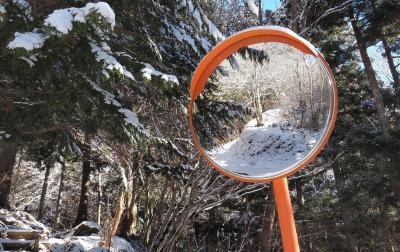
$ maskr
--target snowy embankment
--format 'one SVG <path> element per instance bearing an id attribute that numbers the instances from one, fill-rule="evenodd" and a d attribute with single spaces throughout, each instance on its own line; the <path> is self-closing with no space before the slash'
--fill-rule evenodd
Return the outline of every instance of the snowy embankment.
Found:
<path id="1" fill-rule="evenodd" d="M 311 131 L 303 129 L 298 129 L 290 125 L 288 121 L 284 119 L 283 112 L 279 109 L 274 109 L 263 112 L 264 125 L 257 127 L 256 118 L 247 123 L 239 138 L 218 147 L 208 152 L 208 155 L 219 165 L 231 172 L 257 177 L 275 176 L 284 169 L 294 165 L 305 157 L 315 145 L 321 136 L 321 131 Z"/>
<path id="2" fill-rule="evenodd" d="M 130 243 L 124 239 L 116 236 L 111 239 L 111 248 L 102 248 L 100 245 L 102 239 L 100 235 L 101 231 L 101 227 L 97 223 L 88 221 L 83 222 L 71 230 L 55 235 L 50 232 L 50 228 L 35 220 L 33 216 L 25 212 L 19 211 L 9 211 L 4 209 L 0 209 L 0 251 L 5 251 L 28 250 L 37 251 L 68 252 L 89 251 L 93 252 L 108 251 L 135 252 Z"/>

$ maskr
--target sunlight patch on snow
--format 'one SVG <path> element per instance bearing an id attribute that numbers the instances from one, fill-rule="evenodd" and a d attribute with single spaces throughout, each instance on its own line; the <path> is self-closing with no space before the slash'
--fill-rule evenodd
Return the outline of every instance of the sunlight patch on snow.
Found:
<path id="1" fill-rule="evenodd" d="M 272 109 L 263 113 L 264 125 L 256 128 L 256 118 L 250 121 L 243 130 L 239 138 L 225 144 L 207 152 L 210 157 L 218 164 L 227 170 L 239 174 L 259 177 L 274 176 L 284 169 L 294 165 L 305 157 L 315 145 L 320 138 L 321 131 L 311 131 L 304 129 L 298 129 L 290 125 L 282 116 L 283 112 L 279 109 Z"/>
<path id="2" fill-rule="evenodd" d="M 162 79 L 168 82 L 172 82 L 178 85 L 179 85 L 179 82 L 176 76 L 163 73 L 156 70 L 150 64 L 146 63 L 143 64 L 145 64 L 145 68 L 144 68 L 140 71 L 143 73 L 143 77 L 147 79 L 147 80 L 151 80 L 152 79 L 152 75 L 155 76 L 161 76 L 161 80 Z"/>
<path id="3" fill-rule="evenodd" d="M 125 66 L 123 66 L 118 62 L 116 58 L 111 55 L 112 53 L 110 47 L 104 42 L 101 43 L 101 47 L 97 45 L 93 42 L 89 42 L 92 49 L 91 52 L 95 53 L 96 59 L 99 63 L 100 62 L 102 61 L 107 70 L 115 71 L 114 70 L 132 80 L 135 80 L 131 72 L 127 70 Z M 103 72 L 102 72 L 106 77 L 110 75 L 108 75 Z"/>
<path id="4" fill-rule="evenodd" d="M 45 40 L 45 36 L 43 34 L 36 32 L 28 32 L 22 33 L 16 32 L 14 36 L 16 37 L 6 46 L 11 49 L 19 48 L 23 48 L 28 51 L 35 49 L 40 48 L 43 46 Z"/>

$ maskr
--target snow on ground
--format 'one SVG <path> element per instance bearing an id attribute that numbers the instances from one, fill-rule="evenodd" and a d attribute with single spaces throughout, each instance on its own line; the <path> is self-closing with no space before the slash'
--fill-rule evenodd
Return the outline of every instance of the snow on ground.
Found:
<path id="1" fill-rule="evenodd" d="M 50 246 L 50 251 L 54 252 L 75 251 L 77 252 L 82 251 L 98 252 L 103 251 L 115 251 L 134 252 L 134 250 L 130 244 L 124 239 L 117 236 L 113 236 L 110 250 L 104 248 L 100 248 L 99 244 L 101 240 L 99 235 L 95 235 L 85 236 L 75 236 L 70 239 L 62 239 L 52 238 L 44 242 Z"/>
<path id="2" fill-rule="evenodd" d="M 28 32 L 22 33 L 16 32 L 14 36 L 15 36 L 13 40 L 6 46 L 11 49 L 19 48 L 23 48 L 27 50 L 28 51 L 42 47 L 45 40 L 45 36 L 43 34 L 36 32 Z"/>
<path id="3" fill-rule="evenodd" d="M 37 221 L 31 214 L 21 211 L 9 211 L 5 209 L 0 209 L 0 227 L 6 229 L 33 230 L 40 230 L 47 234 L 50 233 L 50 229 L 48 228 L 43 224 Z"/>
<path id="4" fill-rule="evenodd" d="M 100 247 L 101 238 L 99 234 L 101 228 L 97 223 L 89 221 L 83 222 L 71 230 L 67 231 L 65 235 L 56 236 L 60 238 L 55 238 L 53 234 L 50 233 L 50 228 L 39 222 L 30 214 L 22 211 L 9 211 L 5 209 L 0 209 L 0 233 L 11 231 L 14 233 L 21 232 L 21 235 L 24 230 L 33 230 L 38 232 L 41 234 L 39 244 L 42 251 L 62 252 L 66 251 L 73 252 L 89 251 L 93 252 L 108 251 L 135 252 L 130 243 L 121 237 L 114 236 L 111 241 L 111 249 Z M 17 244 L 32 244 L 34 240 L 28 240 L 15 238 L 11 239 L 4 237 L 0 237 L 0 251 L 3 251 L 2 247 L 10 243 Z M 74 235 L 83 225 L 85 228 L 80 230 L 78 235 Z M 95 232 L 86 235 L 84 234 L 91 230 L 95 230 Z"/>
<path id="5" fill-rule="evenodd" d="M 210 157 L 219 165 L 229 171 L 243 175 L 249 176 L 260 177 L 274 176 L 286 168 L 293 166 L 304 158 L 316 144 L 320 137 L 322 131 L 312 131 L 297 129 L 290 125 L 288 121 L 284 119 L 283 112 L 279 109 L 272 109 L 263 113 L 264 125 L 256 128 L 256 119 L 251 120 L 244 128 L 239 138 L 225 144 L 207 152 Z"/>
<path id="6" fill-rule="evenodd" d="M 152 78 L 151 75 L 157 76 L 161 76 L 161 79 L 172 82 L 178 85 L 179 85 L 179 82 L 176 76 L 163 73 L 156 70 L 150 64 L 146 63 L 143 64 L 145 64 L 145 68 L 144 68 L 140 71 L 143 73 L 143 77 L 149 80 L 153 79 Z"/>

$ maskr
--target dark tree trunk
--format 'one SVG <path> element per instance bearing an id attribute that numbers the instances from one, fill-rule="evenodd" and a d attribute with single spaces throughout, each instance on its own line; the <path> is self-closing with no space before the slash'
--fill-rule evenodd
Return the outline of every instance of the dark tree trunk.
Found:
<path id="1" fill-rule="evenodd" d="M 400 86 L 400 83 L 399 74 L 397 71 L 393 58 L 391 49 L 384 34 L 382 34 L 381 37 L 381 39 L 385 52 L 387 58 L 390 71 L 393 78 L 393 88 L 396 88 Z"/>
<path id="2" fill-rule="evenodd" d="M 388 121 L 385 113 L 385 109 L 378 82 L 369 57 L 367 51 L 367 47 L 363 39 L 361 30 L 358 25 L 358 20 L 351 7 L 349 14 L 350 15 L 351 23 L 353 29 L 357 44 L 365 69 L 368 79 L 370 88 L 372 92 L 377 111 L 379 121 L 382 127 L 386 131 L 388 128 Z"/>
<path id="3" fill-rule="evenodd" d="M 297 198 L 296 198 L 298 209 L 298 215 L 302 216 L 305 211 L 305 203 L 303 190 L 303 186 L 304 182 L 300 179 L 297 179 L 295 183 L 296 192 Z M 303 242 L 306 249 L 304 250 L 308 251 L 312 251 L 312 241 L 310 237 L 309 236 L 310 232 L 309 230 L 308 223 L 302 222 L 300 225 L 299 232 L 300 230 L 300 236 L 301 236 L 305 237 L 301 240 Z"/>
<path id="4" fill-rule="evenodd" d="M 271 185 L 268 191 L 268 196 L 265 210 L 263 219 L 263 223 L 261 237 L 261 252 L 270 252 L 272 245 L 271 236 L 272 238 L 273 232 L 273 228 L 275 216 L 275 203 L 273 189 Z"/>
<path id="5" fill-rule="evenodd" d="M 130 200 L 129 205 L 124 214 L 123 220 L 120 225 L 120 229 L 121 235 L 122 237 L 131 238 L 137 236 L 138 230 L 138 220 L 139 222 L 138 215 L 138 210 L 135 200 L 136 202 L 136 197 L 132 196 L 131 201 Z"/>
<path id="6" fill-rule="evenodd" d="M 351 228 L 351 216 L 347 206 L 346 202 L 341 201 L 339 209 L 341 217 L 342 217 L 344 225 L 344 231 L 346 238 L 347 244 L 347 248 L 349 252 L 358 252 L 358 249 L 356 241 L 352 233 Z M 333 169 L 335 181 L 336 188 L 339 193 L 344 189 L 345 183 L 343 176 L 341 172 L 340 168 L 337 163 L 333 163 Z"/>
<path id="7" fill-rule="evenodd" d="M 0 146 L 0 208 L 9 208 L 9 197 L 11 185 L 12 175 L 17 153 L 18 147 L 16 144 L 10 143 L 5 143 Z"/>
<path id="8" fill-rule="evenodd" d="M 259 25 L 262 25 L 263 23 L 263 11 L 262 4 L 262 0 L 260 0 L 258 1 L 259 5 L 258 8 L 259 6 Z"/>
<path id="9" fill-rule="evenodd" d="M 97 205 L 96 210 L 97 208 L 97 222 L 100 226 L 101 224 L 101 207 L 102 189 L 101 175 L 99 172 L 98 177 L 97 194 Z"/>
<path id="10" fill-rule="evenodd" d="M 62 193 L 64 189 L 64 184 L 66 167 L 64 162 L 62 162 L 61 165 L 61 173 L 59 187 L 57 199 L 56 203 L 55 220 L 53 226 L 54 228 L 58 228 L 60 226 L 61 222 L 61 210 L 60 212 L 61 207 L 61 203 Z"/>
<path id="11" fill-rule="evenodd" d="M 90 158 L 91 154 L 90 145 L 90 138 L 88 134 L 85 135 L 85 140 L 83 153 L 82 172 L 81 190 L 79 206 L 78 207 L 77 216 L 75 221 L 75 225 L 77 225 L 84 221 L 88 220 L 89 195 L 90 183 L 90 175 L 91 171 Z"/>
<path id="12" fill-rule="evenodd" d="M 208 226 L 207 243 L 207 252 L 215 252 L 217 251 L 218 241 L 218 231 L 216 227 L 216 208 L 213 208 L 208 211 L 209 212 L 209 216 L 208 220 L 209 224 Z"/>
<path id="13" fill-rule="evenodd" d="M 290 28 L 296 33 L 300 32 L 299 31 L 299 15 L 300 1 L 298 0 L 291 0 L 290 15 L 291 13 L 291 23 L 292 21 Z"/>
<path id="14" fill-rule="evenodd" d="M 51 166 L 50 164 L 46 164 L 45 175 L 42 187 L 40 200 L 38 214 L 37 216 L 38 220 L 42 220 L 44 212 L 45 200 L 47 192 L 49 176 L 50 172 Z"/>

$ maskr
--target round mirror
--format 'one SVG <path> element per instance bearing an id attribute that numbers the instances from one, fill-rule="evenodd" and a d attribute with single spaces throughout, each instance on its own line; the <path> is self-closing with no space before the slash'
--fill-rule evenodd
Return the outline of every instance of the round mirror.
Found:
<path id="1" fill-rule="evenodd" d="M 213 49 L 200 64 L 193 79 L 191 89 L 190 122 L 195 142 L 201 153 L 212 166 L 229 177 L 250 182 L 263 182 L 289 175 L 303 167 L 315 157 L 329 138 L 336 117 L 337 97 L 336 88 L 332 73 L 322 56 L 308 43 L 286 29 L 271 27 L 263 27 L 242 32 L 228 39 Z M 231 40 L 241 36 L 241 40 L 233 41 Z"/>

